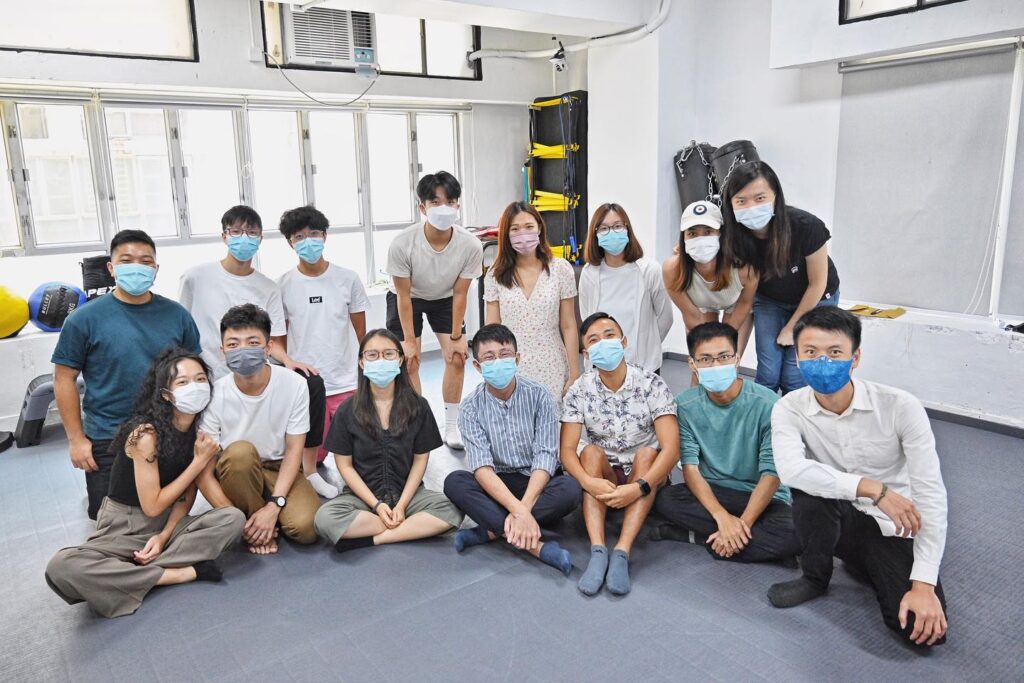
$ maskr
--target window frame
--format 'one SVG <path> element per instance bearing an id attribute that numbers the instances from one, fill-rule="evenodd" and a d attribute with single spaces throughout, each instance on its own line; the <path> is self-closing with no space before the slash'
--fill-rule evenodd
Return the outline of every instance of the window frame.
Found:
<path id="1" fill-rule="evenodd" d="M 883 18 L 902 15 L 945 5 L 963 2 L 966 0 L 939 0 L 928 2 L 925 0 L 917 0 L 913 6 L 905 8 L 887 11 L 855 18 L 847 18 L 850 0 L 839 0 L 839 24 L 840 26 Z"/>

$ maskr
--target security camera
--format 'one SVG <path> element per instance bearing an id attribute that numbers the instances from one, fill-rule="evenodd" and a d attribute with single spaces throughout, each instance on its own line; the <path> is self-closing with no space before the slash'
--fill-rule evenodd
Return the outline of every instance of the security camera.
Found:
<path id="1" fill-rule="evenodd" d="M 565 50 L 560 40 L 558 42 L 559 47 L 558 49 L 549 60 L 549 61 L 557 72 L 564 72 L 567 68 L 567 64 L 565 56 Z"/>

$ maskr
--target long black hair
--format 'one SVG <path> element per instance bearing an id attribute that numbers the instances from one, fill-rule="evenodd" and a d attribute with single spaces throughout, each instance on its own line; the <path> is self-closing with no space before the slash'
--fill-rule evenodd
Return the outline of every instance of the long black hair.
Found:
<path id="1" fill-rule="evenodd" d="M 675 291 L 685 292 L 691 285 L 696 267 L 696 262 L 685 250 L 685 231 L 680 231 L 678 246 L 678 264 L 674 271 L 672 279 L 672 286 Z M 720 248 L 714 259 L 716 271 L 715 279 L 710 289 L 712 291 L 721 291 L 730 285 L 732 273 L 732 263 L 725 252 L 725 246 L 721 243 L 724 237 L 719 230 Z"/>
<path id="2" fill-rule="evenodd" d="M 725 189 L 721 208 L 724 220 L 722 241 L 725 255 L 730 262 L 753 266 L 766 280 L 780 278 L 788 274 L 791 261 L 791 252 L 792 237 L 785 199 L 781 184 L 774 170 L 764 161 L 754 161 L 738 165 L 731 173 Z M 757 178 L 763 178 L 775 194 L 774 216 L 766 228 L 767 234 L 763 250 L 759 246 L 762 241 L 737 221 L 731 202 L 733 196 Z"/>
<path id="3" fill-rule="evenodd" d="M 395 433 L 404 431 L 417 416 L 421 408 L 420 400 L 410 381 L 406 363 L 401 362 L 399 375 L 394 379 L 394 394 L 389 423 L 388 431 Z M 361 365 L 358 370 L 358 383 L 355 395 L 351 399 L 353 403 L 353 414 L 357 422 L 372 434 L 379 436 L 383 430 L 373 399 L 370 380 L 365 376 Z M 384 328 L 378 328 L 365 333 L 359 348 L 360 359 L 367 344 L 372 338 L 381 337 L 390 340 L 398 351 L 400 359 L 405 359 L 402 345 L 396 335 Z"/>
<path id="4" fill-rule="evenodd" d="M 127 446 L 134 447 L 142 432 L 154 434 L 157 444 L 156 453 L 165 460 L 190 458 L 202 412 L 196 414 L 186 435 L 190 438 L 181 438 L 182 434 L 173 424 L 174 406 L 167 398 L 178 372 L 178 363 L 183 360 L 192 360 L 198 363 L 209 378 L 209 368 L 199 355 L 180 347 L 173 347 L 164 350 L 155 357 L 142 383 L 132 415 L 120 428 L 112 442 L 110 452 L 116 454 Z M 150 425 L 145 430 L 135 431 L 141 425 Z"/>

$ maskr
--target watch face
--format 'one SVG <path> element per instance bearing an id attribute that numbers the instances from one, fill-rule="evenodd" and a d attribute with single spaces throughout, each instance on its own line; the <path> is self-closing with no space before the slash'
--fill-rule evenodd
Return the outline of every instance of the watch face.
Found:
<path id="1" fill-rule="evenodd" d="M 280 507 L 284 507 L 286 500 L 286 498 L 282 496 L 279 496 L 274 498 L 274 503 Z"/>

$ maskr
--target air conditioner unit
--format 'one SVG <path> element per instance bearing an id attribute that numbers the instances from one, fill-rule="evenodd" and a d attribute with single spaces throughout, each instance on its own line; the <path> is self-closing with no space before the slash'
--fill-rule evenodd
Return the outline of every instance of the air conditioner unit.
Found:
<path id="1" fill-rule="evenodd" d="M 375 21 L 373 14 L 369 13 L 321 7 L 313 7 L 303 10 L 281 3 L 285 63 L 289 64 L 351 68 L 363 65 L 377 66 Z"/>

